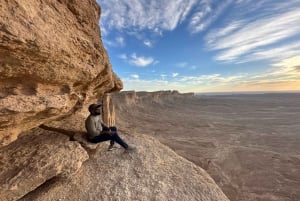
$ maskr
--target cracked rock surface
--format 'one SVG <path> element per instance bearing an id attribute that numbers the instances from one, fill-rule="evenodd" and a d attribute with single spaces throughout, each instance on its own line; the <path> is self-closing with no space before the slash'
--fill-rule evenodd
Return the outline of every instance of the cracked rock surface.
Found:
<path id="1" fill-rule="evenodd" d="M 0 194 L 1 200 L 16 200 L 20 198 L 36 188 L 48 180 L 57 176 L 72 176 L 79 170 L 82 165 L 82 163 L 88 159 L 88 153 L 81 147 L 79 143 L 73 141 L 69 141 L 68 137 L 64 135 L 50 131 L 48 131 L 38 128 L 36 128 L 21 136 L 15 141 L 7 146 L 0 149 Z"/>

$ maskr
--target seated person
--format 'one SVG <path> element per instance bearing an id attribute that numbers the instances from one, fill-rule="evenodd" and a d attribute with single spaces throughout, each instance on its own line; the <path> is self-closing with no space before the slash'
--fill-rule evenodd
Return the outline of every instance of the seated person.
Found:
<path id="1" fill-rule="evenodd" d="M 92 142 L 93 143 L 97 143 L 110 140 L 110 145 L 108 149 L 108 150 L 112 150 L 113 147 L 115 142 L 116 142 L 122 146 L 125 150 L 131 151 L 135 150 L 135 147 L 129 146 L 124 140 L 119 137 L 116 127 L 109 127 L 104 124 L 103 125 L 101 114 L 101 104 L 91 104 L 88 109 L 90 113 L 85 122 L 85 126 L 87 131 L 88 137 L 88 141 Z"/>

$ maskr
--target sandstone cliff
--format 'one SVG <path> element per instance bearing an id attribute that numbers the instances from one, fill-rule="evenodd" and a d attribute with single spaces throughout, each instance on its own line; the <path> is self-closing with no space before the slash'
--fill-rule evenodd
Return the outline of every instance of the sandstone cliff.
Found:
<path id="1" fill-rule="evenodd" d="M 39 1 L 31 0 L 0 0 L 0 145 L 4 145 L 16 139 L 19 133 L 49 121 L 72 114 L 87 104 L 92 98 L 110 91 L 122 90 L 122 82 L 112 71 L 107 54 L 101 42 L 98 22 L 100 14 L 100 9 L 94 0 L 79 1 L 81 0 L 60 0 L 56 1 L 48 0 Z"/>

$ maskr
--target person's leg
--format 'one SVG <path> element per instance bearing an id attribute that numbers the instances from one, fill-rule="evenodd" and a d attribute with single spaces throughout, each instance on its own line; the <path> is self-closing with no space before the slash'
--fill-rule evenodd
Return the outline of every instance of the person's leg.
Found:
<path id="1" fill-rule="evenodd" d="M 128 145 L 124 142 L 118 134 L 117 129 L 116 127 L 110 127 L 110 130 L 113 131 L 114 135 L 115 135 L 114 137 L 116 142 L 117 142 L 127 150 L 129 151 L 133 151 L 137 149 L 136 148 Z"/>
<path id="2" fill-rule="evenodd" d="M 103 141 L 113 140 L 112 136 L 108 134 L 104 134 L 106 133 L 99 135 L 95 137 L 94 138 L 89 140 L 90 142 L 94 143 L 105 142 Z"/>
<path id="3" fill-rule="evenodd" d="M 123 148 L 127 149 L 128 147 L 127 143 L 119 136 L 117 132 L 114 132 L 112 135 L 114 141 L 121 145 Z"/>
<path id="4" fill-rule="evenodd" d="M 119 137 L 118 133 L 114 133 L 113 136 L 114 141 L 115 141 L 119 144 L 124 148 L 127 149 L 128 147 L 127 143 L 121 138 Z"/>
<path id="5" fill-rule="evenodd" d="M 117 133 L 118 132 L 114 132 L 114 133 L 110 135 L 111 134 L 108 134 L 104 133 L 98 136 L 97 136 L 90 140 L 89 141 L 93 143 L 97 143 L 110 140 L 113 141 L 117 142 L 119 144 L 125 149 L 129 148 L 128 147 L 128 145 L 121 139 Z"/>
<path id="6" fill-rule="evenodd" d="M 109 127 L 110 129 L 110 131 L 117 132 L 117 128 L 115 127 Z M 112 148 L 114 144 L 114 140 L 111 140 L 110 143 L 110 148 Z"/>

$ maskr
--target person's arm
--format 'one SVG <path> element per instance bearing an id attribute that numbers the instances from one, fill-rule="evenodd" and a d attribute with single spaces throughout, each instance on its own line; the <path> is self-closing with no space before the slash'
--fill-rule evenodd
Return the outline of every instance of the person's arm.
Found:
<path id="1" fill-rule="evenodd" d="M 110 130 L 110 128 L 102 122 L 101 121 L 102 130 Z"/>
<path id="2" fill-rule="evenodd" d="M 109 126 L 106 125 L 101 121 L 102 130 L 101 133 L 110 134 L 108 135 L 112 135 L 116 132 L 114 131 L 112 131 Z"/>

